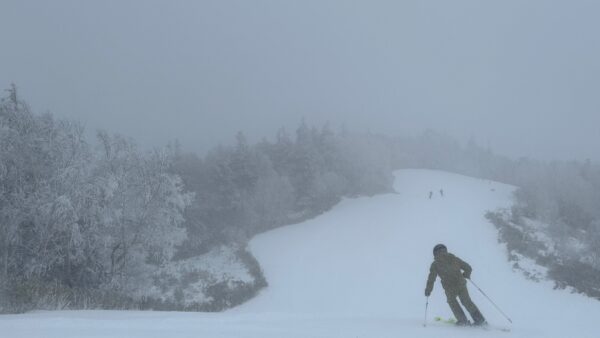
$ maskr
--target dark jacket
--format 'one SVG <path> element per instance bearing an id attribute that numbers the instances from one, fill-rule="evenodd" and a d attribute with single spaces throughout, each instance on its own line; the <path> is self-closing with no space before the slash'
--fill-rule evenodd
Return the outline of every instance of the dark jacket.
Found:
<path id="1" fill-rule="evenodd" d="M 434 261 L 431 265 L 426 287 L 425 293 L 428 297 L 431 292 L 435 281 L 439 274 L 442 285 L 445 290 L 457 292 L 466 285 L 466 278 L 470 278 L 472 270 L 471 266 L 451 253 L 441 252 L 434 257 Z"/>

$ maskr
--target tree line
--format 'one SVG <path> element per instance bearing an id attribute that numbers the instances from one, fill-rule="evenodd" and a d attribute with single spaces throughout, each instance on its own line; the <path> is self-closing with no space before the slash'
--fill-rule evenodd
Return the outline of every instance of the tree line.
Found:
<path id="1" fill-rule="evenodd" d="M 183 212 L 193 199 L 193 194 L 185 192 L 181 179 L 169 171 L 173 156 L 167 149 L 144 153 L 138 150 L 134 142 L 123 137 L 98 131 L 98 143 L 92 147 L 84 138 L 83 128 L 77 123 L 53 118 L 51 114 L 35 115 L 19 97 L 14 85 L 0 103 L 0 278 L 5 302 L 19 294 L 18 288 L 34 282 L 59 284 L 66 287 L 97 288 L 103 285 L 120 290 L 132 287 L 136 279 L 144 276 L 152 266 L 161 264 L 171 259 L 178 244 L 185 239 Z"/>
<path id="2" fill-rule="evenodd" d="M 202 159 L 193 153 L 178 153 L 173 166 L 175 173 L 183 178 L 186 187 L 195 193 L 197 199 L 185 212 L 188 237 L 181 254 L 197 254 L 205 251 L 215 244 L 246 240 L 256 234 L 283 225 L 299 222 L 322 213 L 332 207 L 343 197 L 370 195 L 391 191 L 393 181 L 389 149 L 383 139 L 347 133 L 334 133 L 326 126 L 320 129 L 301 123 L 293 137 L 284 129 L 280 130 L 273 142 L 265 140 L 250 146 L 241 132 L 237 134 L 235 146 L 222 146 L 215 149 Z"/>
<path id="3" fill-rule="evenodd" d="M 590 161 L 546 162 L 500 156 L 470 140 L 465 146 L 451 137 L 430 130 L 415 136 L 389 136 L 333 130 L 326 125 L 317 129 L 302 122 L 293 133 L 281 128 L 273 139 L 250 144 L 241 131 L 232 145 L 216 147 L 203 157 L 185 150 L 175 142 L 162 148 L 143 152 L 132 139 L 102 131 L 97 132 L 95 140 L 87 141 L 83 128 L 77 122 L 53 118 L 51 114 L 34 115 L 12 85 L 0 102 L 0 311 L 14 311 L 30 297 L 44 296 L 44 285 L 56 285 L 54 289 L 96 291 L 115 294 L 126 302 L 134 302 L 142 281 L 152 280 L 154 272 L 172 262 L 202 255 L 221 245 L 243 245 L 255 234 L 284 225 L 299 222 L 325 212 L 343 198 L 393 192 L 393 170 L 405 168 L 439 169 L 520 186 L 515 196 L 514 220 L 523 217 L 549 223 L 548 235 L 556 242 L 556 258 L 578 267 L 587 282 L 600 270 L 600 200 L 600 167 Z M 259 271 L 246 253 L 241 253 L 255 271 Z"/>
<path id="4" fill-rule="evenodd" d="M 250 146 L 240 131 L 234 145 L 217 147 L 204 157 L 185 151 L 176 143 L 150 151 L 141 151 L 132 139 L 99 130 L 95 142 L 88 142 L 80 123 L 54 118 L 51 114 L 35 115 L 18 95 L 14 85 L 0 103 L 0 306 L 3 310 L 18 309 L 27 298 L 43 296 L 45 285 L 55 285 L 61 290 L 103 290 L 126 298 L 137 293 L 141 281 L 150 280 L 154 272 L 173 261 L 201 255 L 220 245 L 243 244 L 256 233 L 313 217 L 329 209 L 345 196 L 369 195 L 391 191 L 392 178 L 389 151 L 382 139 L 349 133 L 335 133 L 327 127 L 315 128 L 302 123 L 292 137 L 282 128 L 274 141 L 263 141 Z"/>

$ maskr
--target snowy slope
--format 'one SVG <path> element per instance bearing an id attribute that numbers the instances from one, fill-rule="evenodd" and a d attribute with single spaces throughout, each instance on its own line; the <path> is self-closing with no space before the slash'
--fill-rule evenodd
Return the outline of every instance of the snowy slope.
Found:
<path id="1" fill-rule="evenodd" d="M 561 290 L 553 290 L 551 283 L 534 283 L 512 270 L 503 246 L 498 244 L 496 229 L 484 219 L 484 211 L 510 206 L 513 188 L 502 184 L 441 172 L 421 170 L 403 170 L 396 174 L 396 194 L 345 200 L 328 213 L 310 221 L 274 230 L 258 236 L 250 242 L 250 247 L 264 269 L 269 285 L 258 297 L 239 307 L 220 314 L 98 311 L 49 312 L 0 317 L 0 331 L 10 337 L 318 337 L 512 337 L 599 337 L 594 320 L 600 316 L 600 302 Z M 472 279 L 513 318 L 512 326 L 470 285 L 471 295 L 489 321 L 495 325 L 512 327 L 511 333 L 438 325 L 422 326 L 425 307 L 424 286 L 432 256 L 430 249 L 439 242 L 445 243 L 451 251 L 471 264 L 474 269 Z M 430 299 L 429 316 L 451 317 L 439 280 Z M 444 190 L 444 197 L 440 197 L 439 188 Z M 429 199 L 429 191 L 433 191 L 433 198 Z"/>

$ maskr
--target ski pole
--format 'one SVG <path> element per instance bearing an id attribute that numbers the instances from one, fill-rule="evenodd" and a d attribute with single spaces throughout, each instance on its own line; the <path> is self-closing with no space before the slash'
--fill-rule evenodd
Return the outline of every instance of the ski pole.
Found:
<path id="1" fill-rule="evenodd" d="M 426 327 L 427 325 L 427 315 L 428 305 L 428 301 L 429 297 L 428 296 L 426 300 L 425 313 L 424 322 L 423 326 Z"/>
<path id="2" fill-rule="evenodd" d="M 471 279 L 467 279 L 485 296 L 488 299 L 503 316 L 512 324 L 513 323 L 511 319 L 492 301 L 483 290 L 476 285 Z"/>

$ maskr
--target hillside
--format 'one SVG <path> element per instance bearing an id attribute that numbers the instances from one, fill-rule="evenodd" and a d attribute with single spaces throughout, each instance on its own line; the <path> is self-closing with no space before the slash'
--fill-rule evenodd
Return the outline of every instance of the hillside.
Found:
<path id="1" fill-rule="evenodd" d="M 508 262 L 504 246 L 499 244 L 497 231 L 484 217 L 486 211 L 509 206 L 514 187 L 443 172 L 420 170 L 404 170 L 396 173 L 395 189 L 399 193 L 344 200 L 331 211 L 312 220 L 261 234 L 251 241 L 250 249 L 261 264 L 269 284 L 256 298 L 237 308 L 218 314 L 186 313 L 96 311 L 48 312 L 20 315 L 0 316 L 0 332 L 12 332 L 11 337 L 265 337 L 476 337 L 485 334 L 479 329 L 447 327 L 441 324 L 422 327 L 426 301 L 423 292 L 434 245 L 440 242 L 445 243 L 449 250 L 470 263 L 474 270 L 471 278 L 515 321 L 511 326 L 477 290 L 469 286 L 472 298 L 492 325 L 512 328 L 512 332 L 484 331 L 487 337 L 595 337 L 598 333 L 593 321 L 600 313 L 600 302 L 563 290 L 554 290 L 550 282 L 537 283 L 527 279 Z M 430 299 L 428 318 L 452 316 L 438 280 Z"/>

